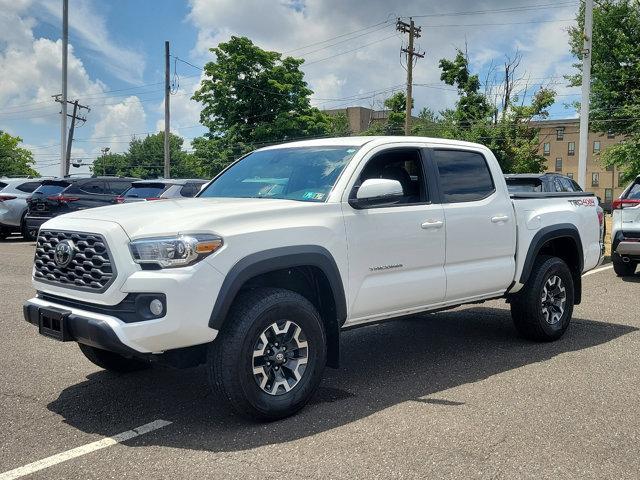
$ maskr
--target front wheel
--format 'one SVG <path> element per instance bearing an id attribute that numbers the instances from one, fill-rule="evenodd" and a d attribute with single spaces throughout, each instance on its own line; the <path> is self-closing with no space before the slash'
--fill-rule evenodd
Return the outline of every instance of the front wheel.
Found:
<path id="1" fill-rule="evenodd" d="M 275 420 L 287 417 L 299 411 L 313 395 L 319 385 L 326 362 L 326 338 L 322 320 L 315 307 L 306 298 L 289 290 L 274 288 L 258 288 L 241 293 L 234 304 L 217 339 L 211 344 L 208 357 L 209 378 L 213 388 L 225 399 L 233 411 L 242 416 L 262 421 Z"/>
<path id="2" fill-rule="evenodd" d="M 529 278 L 522 290 L 515 295 L 511 302 L 511 313 L 514 324 L 520 335 L 528 339 L 536 341 L 551 341 L 559 339 L 567 329 L 571 319 L 574 303 L 574 287 L 573 278 L 567 264 L 560 258 L 545 255 L 539 257 L 535 262 Z"/>

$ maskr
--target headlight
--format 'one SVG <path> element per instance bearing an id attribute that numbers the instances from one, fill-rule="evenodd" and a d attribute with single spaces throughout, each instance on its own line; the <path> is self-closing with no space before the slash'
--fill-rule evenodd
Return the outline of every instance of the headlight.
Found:
<path id="1" fill-rule="evenodd" d="M 208 234 L 190 234 L 173 237 L 151 238 L 132 241 L 129 246 L 135 262 L 141 264 L 156 264 L 163 268 L 179 267 L 189 265 L 199 261 L 219 249 L 223 244 L 222 238 Z"/>

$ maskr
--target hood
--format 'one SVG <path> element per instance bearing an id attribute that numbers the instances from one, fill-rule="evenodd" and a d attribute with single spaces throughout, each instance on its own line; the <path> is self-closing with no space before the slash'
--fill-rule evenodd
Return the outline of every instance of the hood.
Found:
<path id="1" fill-rule="evenodd" d="M 64 215 L 65 218 L 111 221 L 120 225 L 131 238 L 151 236 L 170 235 L 181 233 L 209 231 L 223 233 L 220 229 L 232 222 L 285 210 L 295 210 L 319 206 L 325 204 L 286 200 L 264 199 L 192 198 L 188 199 L 169 199 L 129 203 L 83 210 Z"/>

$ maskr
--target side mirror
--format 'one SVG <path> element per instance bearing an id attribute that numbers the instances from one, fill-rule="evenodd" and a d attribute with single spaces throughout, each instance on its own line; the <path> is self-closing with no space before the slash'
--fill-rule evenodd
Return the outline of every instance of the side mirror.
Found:
<path id="1" fill-rule="evenodd" d="M 353 208 L 358 209 L 389 204 L 393 204 L 404 195 L 403 189 L 399 181 L 387 179 L 367 179 L 362 183 L 357 192 L 355 199 L 350 199 L 349 203 Z"/>

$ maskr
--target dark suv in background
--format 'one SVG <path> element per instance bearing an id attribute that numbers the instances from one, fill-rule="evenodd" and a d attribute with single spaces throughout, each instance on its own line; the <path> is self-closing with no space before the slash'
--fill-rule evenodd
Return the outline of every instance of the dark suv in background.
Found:
<path id="1" fill-rule="evenodd" d="M 81 178 L 68 177 L 55 179 L 44 180 L 39 188 L 35 190 L 28 202 L 28 209 L 25 219 L 28 239 L 35 239 L 39 228 L 46 221 L 56 216 L 74 211 L 109 205 L 117 203 L 117 198 L 130 188 L 132 184 L 138 178 L 112 177 L 87 177 Z"/>
<path id="2" fill-rule="evenodd" d="M 194 197 L 208 180 L 200 179 L 157 179 L 153 180 L 143 180 L 134 182 L 131 187 L 118 199 L 118 203 L 125 203 L 149 200 L 156 200 L 170 198 L 181 198 L 185 197 L 189 198 Z"/>

